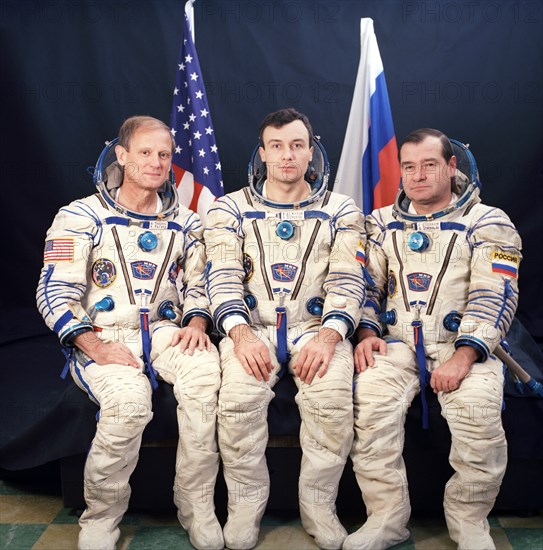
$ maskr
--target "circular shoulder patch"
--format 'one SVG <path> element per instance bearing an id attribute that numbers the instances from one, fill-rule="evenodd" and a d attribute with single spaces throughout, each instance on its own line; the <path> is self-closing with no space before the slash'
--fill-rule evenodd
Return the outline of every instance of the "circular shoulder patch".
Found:
<path id="1" fill-rule="evenodd" d="M 243 283 L 248 283 L 251 279 L 253 277 L 254 271 L 254 263 L 253 259 L 248 253 L 244 252 L 243 257 L 243 265 L 245 273 L 245 277 L 243 281 Z"/>
<path id="2" fill-rule="evenodd" d="M 113 284 L 117 275 L 115 266 L 111 260 L 104 258 L 100 258 L 93 263 L 91 268 L 92 278 L 95 285 L 101 288 L 107 288 Z"/>
<path id="3" fill-rule="evenodd" d="M 180 271 L 180 267 L 178 266 L 176 262 L 172 262 L 168 272 L 168 278 L 170 282 L 171 283 L 175 285 L 176 283 L 177 278 Z"/>
<path id="4" fill-rule="evenodd" d="M 395 273 L 391 270 L 389 271 L 388 280 L 388 297 L 392 297 L 396 294 L 397 288 L 397 279 Z"/>

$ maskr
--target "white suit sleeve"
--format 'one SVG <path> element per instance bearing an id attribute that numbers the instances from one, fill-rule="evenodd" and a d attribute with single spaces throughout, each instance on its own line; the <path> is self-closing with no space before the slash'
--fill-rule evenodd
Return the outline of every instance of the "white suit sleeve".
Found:
<path id="1" fill-rule="evenodd" d="M 205 281 L 205 267 L 206 263 L 205 252 L 205 247 L 203 241 L 203 228 L 199 217 L 196 213 L 191 213 L 185 222 L 183 230 L 185 233 L 185 248 L 181 266 L 183 275 L 183 316 L 181 322 L 181 326 L 186 326 L 192 317 L 199 316 L 206 318 L 209 322 L 211 328 L 213 321 L 209 309 L 209 302 L 206 294 Z"/>
<path id="2" fill-rule="evenodd" d="M 369 328 L 373 330 L 381 337 L 383 331 L 382 324 L 379 319 L 379 315 L 381 311 L 381 304 L 386 296 L 388 269 L 388 261 L 382 247 L 385 236 L 385 226 L 383 222 L 379 211 L 376 210 L 366 218 L 367 243 L 366 247 L 367 255 L 366 259 L 367 265 L 368 281 L 366 299 L 362 311 L 362 317 L 359 325 L 364 328 Z"/>
<path id="3" fill-rule="evenodd" d="M 330 321 L 338 320 L 348 326 L 347 337 L 351 336 L 357 328 L 360 319 L 361 309 L 365 299 L 365 282 L 364 278 L 365 258 L 365 244 L 366 240 L 363 215 L 352 199 L 346 198 L 337 209 L 331 224 L 335 231 L 335 235 L 330 256 L 328 273 L 323 285 L 326 295 L 322 320 L 322 324 L 328 326 Z"/>
<path id="4" fill-rule="evenodd" d="M 101 225 L 96 223 L 98 218 L 89 205 L 81 201 L 75 201 L 59 211 L 47 233 L 44 254 L 44 263 L 40 276 L 36 297 L 38 308 L 48 327 L 56 333 L 63 345 L 67 345 L 79 333 L 92 330 L 92 322 L 81 304 L 81 298 L 84 294 L 87 286 L 88 261 L 91 249 L 101 230 Z"/>
<path id="5" fill-rule="evenodd" d="M 521 258 L 521 239 L 513 224 L 504 212 L 496 208 L 483 207 L 485 211 L 471 228 L 469 237 L 472 248 L 472 254 L 468 304 L 463 316 L 455 346 L 469 345 L 476 348 L 481 354 L 481 360 L 485 360 L 504 337 L 512 322 L 518 303 L 518 270 Z"/>
<path id="6" fill-rule="evenodd" d="M 243 282 L 245 275 L 243 264 L 243 240 L 242 217 L 239 209 L 231 197 L 225 196 L 216 201 L 208 212 L 206 228 L 204 234 L 207 259 L 207 284 L 210 308 L 217 329 L 222 335 L 226 333 L 223 323 L 230 316 L 241 316 L 249 325 L 251 321 L 249 313 L 244 301 L 244 293 Z"/>

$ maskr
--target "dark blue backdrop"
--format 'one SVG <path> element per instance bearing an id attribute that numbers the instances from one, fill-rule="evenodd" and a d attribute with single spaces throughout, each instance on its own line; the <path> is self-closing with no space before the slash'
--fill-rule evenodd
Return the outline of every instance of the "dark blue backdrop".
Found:
<path id="1" fill-rule="evenodd" d="M 372 17 L 385 68 L 397 138 L 417 127 L 432 126 L 470 144 L 480 166 L 484 201 L 508 211 L 524 240 L 524 261 L 521 268 L 519 317 L 538 341 L 543 342 L 540 242 L 543 234 L 542 170 L 543 142 L 543 60 L 542 5 L 535 1 L 458 2 L 452 1 L 256 1 L 198 0 L 195 5 L 196 41 L 221 157 L 227 192 L 244 185 L 247 160 L 256 141 L 259 122 L 271 110 L 292 105 L 309 115 L 330 156 L 333 177 L 339 161 L 359 58 L 359 18 Z M 105 140 L 114 137 L 124 118 L 133 114 L 150 114 L 168 122 L 181 33 L 183 1 L 6 1 L 0 7 L 2 126 L 0 153 L 4 257 L 2 307 L 8 316 L 10 308 L 33 306 L 45 232 L 58 208 L 72 199 L 94 192 L 86 167 L 95 163 Z"/>

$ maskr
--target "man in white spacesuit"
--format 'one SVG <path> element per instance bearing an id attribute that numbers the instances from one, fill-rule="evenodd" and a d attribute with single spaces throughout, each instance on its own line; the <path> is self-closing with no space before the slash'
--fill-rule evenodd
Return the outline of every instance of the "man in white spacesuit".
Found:
<path id="1" fill-rule="evenodd" d="M 338 485 L 352 442 L 352 347 L 347 339 L 357 326 L 365 293 L 363 276 L 364 242 L 363 216 L 350 198 L 327 191 L 328 167 L 322 146 L 315 140 L 307 117 L 293 109 L 283 109 L 267 116 L 261 125 L 259 155 L 252 163 L 249 186 L 219 199 L 210 210 L 204 234 L 208 261 L 208 292 L 216 326 L 225 336 L 220 345 L 222 381 L 219 397 L 219 444 L 228 494 L 228 519 L 223 532 L 227 547 L 232 549 L 253 548 L 257 542 L 260 522 L 265 510 L 269 492 L 269 475 L 264 457 L 268 439 L 267 408 L 274 395 L 272 388 L 284 371 L 292 372 L 298 388 L 296 399 L 302 419 L 300 442 L 303 454 L 299 484 L 300 510 L 303 526 L 321 548 L 340 548 L 347 533 L 337 518 L 335 506 Z"/>
<path id="2" fill-rule="evenodd" d="M 467 147 L 432 129 L 420 129 L 409 134 L 399 150 L 403 185 L 394 205 L 376 210 L 367 219 L 368 243 L 367 268 L 374 285 L 368 287 L 355 356 L 355 440 L 351 457 L 369 517 L 363 526 L 345 540 L 344 549 L 384 549 L 406 540 L 410 506 L 403 454 L 405 414 L 415 395 L 422 389 L 423 427 L 429 427 L 424 389 L 428 383 L 437 395 L 452 438 L 449 460 L 455 472 L 445 488 L 444 505 L 449 534 L 461 550 L 494 549 L 487 517 L 494 504 L 506 468 L 507 450 L 501 419 L 503 379 L 502 363 L 492 354 L 512 323 L 518 300 L 517 281 L 521 242 L 517 231 L 503 211 L 481 204 L 476 163 Z"/>
<path id="3" fill-rule="evenodd" d="M 172 385 L 178 404 L 179 441 L 174 492 L 180 522 L 188 531 L 192 544 L 198 548 L 223 548 L 222 529 L 214 512 L 213 493 L 219 460 L 216 438 L 216 412 L 220 374 L 218 353 L 205 332 L 211 323 L 202 275 L 205 262 L 201 223 L 197 215 L 179 205 L 175 187 L 169 179 L 173 142 L 168 126 L 153 117 L 136 116 L 126 120 L 120 130 L 118 142 L 111 142 L 100 157 L 95 172 L 98 193 L 61 208 L 47 234 L 43 266 L 37 292 L 37 305 L 48 326 L 58 334 L 61 344 L 70 350 L 69 368 L 76 383 L 100 408 L 97 430 L 88 454 L 84 474 L 84 492 L 87 507 L 80 519 L 79 549 L 113 549 L 120 534 L 118 525 L 128 506 L 130 493 L 129 478 L 137 463 L 143 430 L 152 417 L 151 392 L 158 376 Z M 178 274 L 182 282 L 183 304 L 176 284 Z"/>

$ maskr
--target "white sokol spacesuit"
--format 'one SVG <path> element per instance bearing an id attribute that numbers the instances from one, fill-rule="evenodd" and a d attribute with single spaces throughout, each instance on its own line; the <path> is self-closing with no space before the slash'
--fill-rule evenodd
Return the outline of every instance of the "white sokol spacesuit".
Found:
<path id="1" fill-rule="evenodd" d="M 227 334 L 230 316 L 241 315 L 269 348 L 273 367 L 269 381 L 260 381 L 245 372 L 235 353 L 233 340 L 226 336 L 220 343 L 222 382 L 219 397 L 219 444 L 228 494 L 228 520 L 223 532 L 228 547 L 247 548 L 254 546 L 269 494 L 269 475 L 265 459 L 265 451 L 268 439 L 267 408 L 274 395 L 272 389 L 280 376 L 294 364 L 300 350 L 322 326 L 343 327 L 348 337 L 357 327 L 365 294 L 363 271 L 365 237 L 362 214 L 351 198 L 326 191 L 327 163 L 324 178 L 320 168 L 308 199 L 297 204 L 279 204 L 266 199 L 262 178 L 254 184 L 250 170 L 250 186 L 220 198 L 210 209 L 204 234 L 208 261 L 208 288 L 211 309 L 218 329 Z M 338 343 L 327 373 L 307 384 L 294 377 L 299 390 L 296 399 L 302 419 L 300 442 L 303 452 L 299 485 L 300 512 L 304 527 L 323 548 L 339 548 L 346 534 L 335 513 L 335 503 L 339 481 L 352 444 L 353 407 L 352 388 L 353 364 L 351 343 L 345 339 Z M 324 155 L 321 145 L 315 141 L 314 149 Z"/>
<path id="2" fill-rule="evenodd" d="M 144 215 L 128 211 L 115 201 L 123 172 L 115 162 L 102 170 L 99 160 L 97 171 L 99 193 L 74 202 L 60 210 L 47 234 L 43 267 L 37 292 L 37 304 L 48 326 L 57 333 L 62 344 L 71 349 L 70 370 L 74 380 L 100 408 L 97 430 L 86 461 L 84 476 L 84 493 L 87 507 L 80 519 L 80 547 L 112 548 L 119 536 L 118 524 L 127 508 L 130 494 L 129 477 L 136 466 L 143 430 L 152 417 L 150 376 L 154 386 L 156 373 L 173 387 L 178 404 L 179 441 L 174 488 L 174 497 L 181 523 L 189 532 L 194 545 L 200 548 L 222 547 L 222 533 L 214 513 L 213 496 L 219 458 L 216 436 L 216 411 L 220 374 L 218 351 L 197 351 L 191 356 L 170 345 L 174 333 L 195 315 L 210 319 L 202 274 L 205 264 L 201 222 L 197 215 L 178 204 L 176 188 L 167 181 L 158 193 L 162 207 L 156 215 Z M 76 334 L 91 330 L 104 341 L 123 342 L 141 361 L 141 369 L 119 364 L 97 365 L 70 343 Z M 176 283 L 179 273 L 184 301 L 181 306 Z M 106 153 L 111 157 L 113 142 Z"/>
<path id="3" fill-rule="evenodd" d="M 408 538 L 407 522 L 411 513 L 405 467 L 402 457 L 405 417 L 411 401 L 427 382 L 432 371 L 451 357 L 457 347 L 468 345 L 477 349 L 481 356 L 455 391 L 437 393 L 443 416 L 447 421 L 453 439 L 449 459 L 455 472 L 445 488 L 444 509 L 450 536 L 463 548 L 478 541 L 483 549 L 493 547 L 486 518 L 493 506 L 505 471 L 507 459 L 506 441 L 501 419 L 503 388 L 502 364 L 492 353 L 507 331 L 513 319 L 518 299 L 517 280 L 521 241 L 516 229 L 503 211 L 481 204 L 474 160 L 466 148 L 454 142 L 455 155 L 466 159 L 464 165 L 471 163 L 470 178 L 457 171 L 455 195 L 449 207 L 429 215 L 416 215 L 402 189 L 394 205 L 375 210 L 366 220 L 368 270 L 374 286 L 368 286 L 361 324 L 381 334 L 386 323 L 387 355 L 375 355 L 375 365 L 355 376 L 355 439 L 352 456 L 354 468 L 367 510 L 368 520 L 361 529 L 346 540 L 344 549 L 376 549 L 389 547 Z M 427 426 L 426 402 L 423 398 L 423 425 Z"/>

